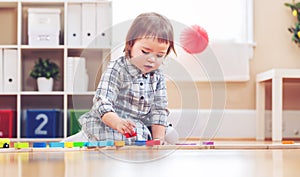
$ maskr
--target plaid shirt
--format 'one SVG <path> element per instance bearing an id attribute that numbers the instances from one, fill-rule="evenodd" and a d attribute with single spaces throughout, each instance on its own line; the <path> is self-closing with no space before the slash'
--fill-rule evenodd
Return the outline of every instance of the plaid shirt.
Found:
<path id="1" fill-rule="evenodd" d="M 93 106 L 91 110 L 82 116 L 81 116 L 79 120 L 83 130 L 87 135 L 90 140 L 104 140 L 108 139 L 119 140 L 126 140 L 125 136 L 105 125 L 102 121 L 101 117 L 106 113 L 111 111 L 117 113 L 120 118 L 133 120 L 132 121 L 136 124 L 137 140 L 147 140 L 151 135 L 147 127 L 156 124 L 167 126 L 166 120 L 170 110 L 167 109 L 167 97 L 165 76 L 161 70 L 159 69 L 147 74 L 142 74 L 140 70 L 130 63 L 129 60 L 124 57 L 120 57 L 118 60 L 111 61 L 107 69 L 103 74 L 93 99 Z"/>

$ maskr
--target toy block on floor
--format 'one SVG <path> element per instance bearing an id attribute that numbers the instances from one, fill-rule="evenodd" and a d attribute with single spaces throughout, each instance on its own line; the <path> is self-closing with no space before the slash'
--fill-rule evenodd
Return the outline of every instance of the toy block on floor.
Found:
<path id="1" fill-rule="evenodd" d="M 99 147 L 98 146 L 98 142 L 94 141 L 95 142 L 87 142 L 85 146 L 89 148 Z"/>
<path id="2" fill-rule="evenodd" d="M 10 139 L 6 138 L 0 138 L 0 148 L 9 148 L 10 143 Z"/>
<path id="3" fill-rule="evenodd" d="M 106 146 L 114 146 L 114 140 L 106 140 Z"/>
<path id="4" fill-rule="evenodd" d="M 139 146 L 143 146 L 146 145 L 146 140 L 136 140 L 135 143 L 135 145 Z"/>
<path id="5" fill-rule="evenodd" d="M 46 148 L 47 147 L 47 143 L 45 142 L 34 142 L 33 144 L 33 148 Z"/>
<path id="6" fill-rule="evenodd" d="M 64 145 L 65 148 L 73 148 L 74 147 L 74 143 L 72 142 L 65 142 Z"/>
<path id="7" fill-rule="evenodd" d="M 14 148 L 18 149 L 29 148 L 29 143 L 27 142 L 17 142 L 15 143 L 14 144 Z"/>
<path id="8" fill-rule="evenodd" d="M 153 139 L 155 140 L 150 140 L 146 141 L 146 146 L 151 146 L 160 145 L 160 140 L 158 139 Z"/>
<path id="9" fill-rule="evenodd" d="M 282 141 L 282 144 L 294 144 L 296 142 L 292 141 Z"/>
<path id="10" fill-rule="evenodd" d="M 120 147 L 126 146 L 125 145 L 125 141 L 116 141 L 114 142 L 115 146 Z"/>
<path id="11" fill-rule="evenodd" d="M 83 142 L 74 142 L 73 145 L 75 147 L 80 147 L 80 148 L 85 146 L 85 143 Z"/>
<path id="12" fill-rule="evenodd" d="M 212 141 L 206 141 L 202 142 L 202 145 L 214 145 L 214 142 Z"/>
<path id="13" fill-rule="evenodd" d="M 64 148 L 64 143 L 62 142 L 50 142 L 49 145 L 50 148 Z"/>
<path id="14" fill-rule="evenodd" d="M 107 141 L 99 141 L 98 144 L 98 146 L 102 147 L 107 146 Z"/>

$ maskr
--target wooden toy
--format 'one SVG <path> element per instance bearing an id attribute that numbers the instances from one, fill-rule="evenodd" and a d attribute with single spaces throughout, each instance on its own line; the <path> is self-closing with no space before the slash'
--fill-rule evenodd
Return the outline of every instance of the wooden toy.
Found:
<path id="1" fill-rule="evenodd" d="M 126 133 L 124 134 L 126 138 L 131 138 L 137 136 L 137 133 L 135 132 L 131 134 L 130 133 Z"/>
<path id="2" fill-rule="evenodd" d="M 9 148 L 10 143 L 10 139 L 6 138 L 0 138 L 0 148 Z"/>
<path id="3" fill-rule="evenodd" d="M 57 147 L 61 148 L 64 148 L 64 143 L 62 142 L 50 142 L 49 145 L 50 148 L 59 148 Z"/>
<path id="4" fill-rule="evenodd" d="M 146 140 L 136 140 L 135 143 L 135 145 L 139 146 L 143 146 L 146 145 Z"/>
<path id="5" fill-rule="evenodd" d="M 282 144 L 294 144 L 294 141 L 282 141 Z"/>
<path id="6" fill-rule="evenodd" d="M 160 145 L 160 140 L 158 139 L 153 139 L 155 140 L 150 140 L 146 141 L 146 146 L 149 146 Z"/>
<path id="7" fill-rule="evenodd" d="M 86 147 L 91 148 L 98 147 L 98 142 L 94 141 L 92 142 L 87 142 L 85 145 Z"/>
<path id="8" fill-rule="evenodd" d="M 73 145 L 75 147 L 84 147 L 85 145 L 85 143 L 83 142 L 74 142 Z"/>
<path id="9" fill-rule="evenodd" d="M 74 143 L 72 142 L 65 142 L 64 145 L 65 148 L 73 148 L 74 147 Z"/>
<path id="10" fill-rule="evenodd" d="M 14 148 L 17 149 L 29 148 L 29 143 L 27 142 L 17 142 L 15 143 L 14 144 Z"/>
<path id="11" fill-rule="evenodd" d="M 114 142 L 116 147 L 121 147 L 125 146 L 125 141 L 116 141 Z"/>
<path id="12" fill-rule="evenodd" d="M 34 142 L 33 144 L 33 148 L 46 148 L 47 147 L 47 143 L 45 142 Z"/>
<path id="13" fill-rule="evenodd" d="M 214 145 L 214 142 L 212 141 L 206 141 L 202 142 L 202 145 Z"/>

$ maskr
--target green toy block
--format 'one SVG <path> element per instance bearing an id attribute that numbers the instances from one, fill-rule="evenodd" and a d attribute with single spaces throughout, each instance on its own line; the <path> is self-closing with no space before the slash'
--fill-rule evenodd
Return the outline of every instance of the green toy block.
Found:
<path id="1" fill-rule="evenodd" d="M 74 142 L 73 145 L 75 147 L 84 147 L 84 142 Z"/>

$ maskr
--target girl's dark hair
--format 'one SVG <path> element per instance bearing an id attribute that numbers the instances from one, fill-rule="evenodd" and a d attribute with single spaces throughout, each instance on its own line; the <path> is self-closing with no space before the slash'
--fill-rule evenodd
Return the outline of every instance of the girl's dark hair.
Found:
<path id="1" fill-rule="evenodd" d="M 133 22 L 128 32 L 126 37 L 126 41 L 124 50 L 126 58 L 130 58 L 131 56 L 131 50 L 136 40 L 143 38 L 149 38 L 158 39 L 158 42 L 163 43 L 170 44 L 166 54 L 167 55 L 169 54 L 171 50 L 176 54 L 174 46 L 174 41 L 173 43 L 174 37 L 173 28 L 171 23 L 167 18 L 157 13 L 151 12 L 149 13 L 143 13 L 136 17 L 136 18 Z"/>

